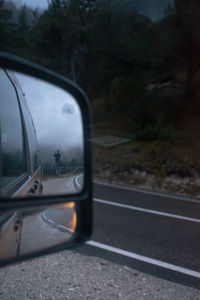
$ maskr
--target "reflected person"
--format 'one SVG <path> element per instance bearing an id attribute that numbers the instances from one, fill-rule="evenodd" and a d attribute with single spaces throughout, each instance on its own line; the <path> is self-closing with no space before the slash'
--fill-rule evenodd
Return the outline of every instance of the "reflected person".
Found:
<path id="1" fill-rule="evenodd" d="M 53 157 L 54 155 L 55 162 L 56 176 L 60 176 L 61 165 L 61 161 L 60 160 L 61 154 L 59 150 L 58 150 L 54 153 Z"/>

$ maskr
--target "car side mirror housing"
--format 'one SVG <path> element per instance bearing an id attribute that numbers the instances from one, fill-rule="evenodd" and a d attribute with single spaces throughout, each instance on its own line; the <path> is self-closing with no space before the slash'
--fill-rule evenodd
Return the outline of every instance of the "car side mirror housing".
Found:
<path id="1" fill-rule="evenodd" d="M 83 91 L 73 82 L 54 72 L 35 64 L 5 53 L 0 53 L 0 185 L 0 266 L 25 259 L 77 246 L 89 239 L 92 231 L 92 177 L 91 154 L 91 127 L 89 101 Z"/>

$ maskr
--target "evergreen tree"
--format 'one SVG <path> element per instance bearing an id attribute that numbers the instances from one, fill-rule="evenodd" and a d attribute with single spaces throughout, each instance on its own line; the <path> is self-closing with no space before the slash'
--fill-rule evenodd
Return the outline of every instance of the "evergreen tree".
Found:
<path id="1" fill-rule="evenodd" d="M 0 0 L 0 39 L 1 51 L 5 51 L 8 49 L 8 45 L 10 38 L 13 38 L 10 35 L 10 24 L 9 20 L 11 16 L 12 13 L 11 10 L 7 9 L 5 6 L 4 0 Z"/>
<path id="2" fill-rule="evenodd" d="M 172 56 L 174 63 L 174 68 L 185 74 L 185 78 L 182 83 L 185 90 L 185 96 L 189 99 L 195 99 L 196 95 L 195 77 L 200 70 L 200 4 L 199 0 L 187 1 L 189 0 L 174 0 L 174 10 L 173 8 L 169 17 L 169 31 L 170 29 L 176 42 L 172 50 Z"/>

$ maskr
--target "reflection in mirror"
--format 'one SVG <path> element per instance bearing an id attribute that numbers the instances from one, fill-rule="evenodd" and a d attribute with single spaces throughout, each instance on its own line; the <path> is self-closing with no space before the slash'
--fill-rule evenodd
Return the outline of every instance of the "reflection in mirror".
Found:
<path id="1" fill-rule="evenodd" d="M 79 106 L 75 98 L 66 91 L 54 85 L 33 77 L 7 70 L 0 69 L 0 89 L 1 151 L 1 168 L 2 172 L 1 177 L 1 197 L 15 197 L 43 195 L 71 194 L 80 192 L 83 186 L 84 181 L 83 142 L 83 125 L 81 113 Z"/>
<path id="2" fill-rule="evenodd" d="M 56 246 L 70 241 L 76 229 L 77 220 L 77 216 L 74 202 L 71 202 L 63 204 L 33 209 L 33 208 L 20 211 L 6 212 L 0 215 L 1 228 L 0 237 L 0 262 L 13 258 L 33 253 L 37 251 L 44 250 L 50 247 Z"/>

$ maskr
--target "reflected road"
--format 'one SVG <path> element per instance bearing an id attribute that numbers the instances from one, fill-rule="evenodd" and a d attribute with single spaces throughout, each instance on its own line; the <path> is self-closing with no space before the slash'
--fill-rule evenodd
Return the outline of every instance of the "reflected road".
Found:
<path id="1" fill-rule="evenodd" d="M 23 219 L 22 234 L 21 239 L 20 254 L 27 254 L 33 251 L 39 250 L 65 242 L 70 239 L 72 233 L 76 225 L 76 215 L 74 212 L 74 203 L 67 203 L 69 204 L 57 205 L 50 209 L 46 209 L 44 208 L 34 212 L 25 212 L 25 215 Z M 51 179 L 45 182 L 44 187 L 44 195 L 52 194 L 56 194 L 58 189 L 66 192 L 66 186 L 68 193 L 76 193 L 77 191 L 75 187 L 74 182 L 76 176 L 72 177 L 64 178 L 57 178 Z"/>

